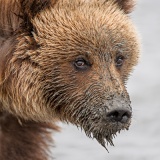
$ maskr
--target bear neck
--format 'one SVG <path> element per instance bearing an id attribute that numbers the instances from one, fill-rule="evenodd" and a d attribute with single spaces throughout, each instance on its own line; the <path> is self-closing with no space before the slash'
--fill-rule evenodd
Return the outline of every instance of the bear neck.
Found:
<path id="1" fill-rule="evenodd" d="M 4 112 L 0 112 L 0 160 L 33 160 L 31 159 L 38 160 L 47 160 L 49 157 L 47 150 L 49 149 L 49 144 L 53 142 L 52 141 L 50 130 L 57 130 L 57 128 L 54 124 L 42 123 L 35 122 L 31 121 L 25 121 L 21 119 L 19 119 L 15 117 L 10 114 Z"/>

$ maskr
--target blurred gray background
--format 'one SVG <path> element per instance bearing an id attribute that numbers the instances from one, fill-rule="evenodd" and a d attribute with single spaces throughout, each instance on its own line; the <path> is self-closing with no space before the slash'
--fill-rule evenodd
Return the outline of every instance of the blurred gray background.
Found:
<path id="1" fill-rule="evenodd" d="M 142 53 L 139 65 L 135 69 L 135 70 L 128 83 L 128 91 L 130 95 L 132 102 L 133 112 L 134 116 L 133 117 L 132 124 L 129 131 L 123 132 L 117 136 L 114 140 L 115 147 L 108 146 L 109 153 L 101 146 L 99 145 L 97 141 L 87 138 L 84 133 L 79 130 L 74 126 L 70 125 L 60 124 L 62 128 L 61 133 L 55 133 L 54 137 L 56 148 L 53 148 L 53 155 L 56 160 L 160 160 L 160 0 L 139 0 L 135 10 L 131 15 L 131 17 L 136 25 L 142 40 Z"/>

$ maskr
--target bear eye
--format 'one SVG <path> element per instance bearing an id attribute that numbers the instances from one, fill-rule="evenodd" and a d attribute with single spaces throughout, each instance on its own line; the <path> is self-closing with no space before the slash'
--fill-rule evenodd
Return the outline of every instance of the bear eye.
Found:
<path id="1" fill-rule="evenodd" d="M 86 70 L 90 65 L 90 63 L 84 59 L 82 58 L 77 58 L 79 59 L 75 60 L 74 65 L 77 70 Z"/>
<path id="2" fill-rule="evenodd" d="M 119 68 L 123 65 L 125 57 L 124 59 L 124 56 L 121 55 L 117 57 L 115 61 L 115 64 L 117 68 Z"/>

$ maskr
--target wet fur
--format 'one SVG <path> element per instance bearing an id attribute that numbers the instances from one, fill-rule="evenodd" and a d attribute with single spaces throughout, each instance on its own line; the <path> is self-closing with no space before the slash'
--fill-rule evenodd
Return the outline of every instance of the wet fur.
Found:
<path id="1" fill-rule="evenodd" d="M 63 121 L 72 123 L 84 129 L 87 136 L 95 138 L 105 147 L 106 142 L 113 145 L 112 140 L 116 133 L 124 129 L 128 129 L 131 121 L 125 124 L 111 124 L 105 115 L 108 111 L 119 105 L 131 109 L 129 97 L 124 85 L 132 69 L 137 63 L 139 51 L 139 42 L 136 34 L 135 29 L 130 21 L 127 14 L 131 12 L 135 3 L 133 0 L 98 0 L 85 1 L 81 0 L 45 0 L 43 1 L 39 0 L 0 0 L 0 127 L 0 148 L 0 160 L 28 160 L 32 159 L 39 160 L 47 160 L 48 156 L 46 151 L 51 137 L 49 130 L 58 130 L 54 123 L 57 119 Z M 88 71 L 81 73 L 76 71 L 73 67 L 73 60 L 80 55 L 91 58 L 95 65 L 92 72 Z M 123 53 L 128 60 L 125 65 L 122 71 L 117 71 L 113 65 L 111 59 L 118 53 Z"/>

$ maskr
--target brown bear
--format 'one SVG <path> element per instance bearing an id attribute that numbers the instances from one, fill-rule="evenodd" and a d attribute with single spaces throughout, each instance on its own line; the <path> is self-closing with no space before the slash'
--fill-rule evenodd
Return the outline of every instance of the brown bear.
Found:
<path id="1" fill-rule="evenodd" d="M 139 52 L 139 41 L 134 27 L 128 15 L 132 10 L 135 3 L 134 0 L 0 0 L 0 160 L 48 160 L 48 147 L 51 140 L 51 130 L 59 130 L 55 123 L 56 121 L 69 122 L 83 129 L 88 137 L 95 138 L 105 148 L 107 143 L 113 145 L 112 140 L 116 133 L 129 128 L 131 122 L 132 112 L 130 104 L 130 99 L 125 87 L 126 81 L 133 68 L 137 63 Z"/>

